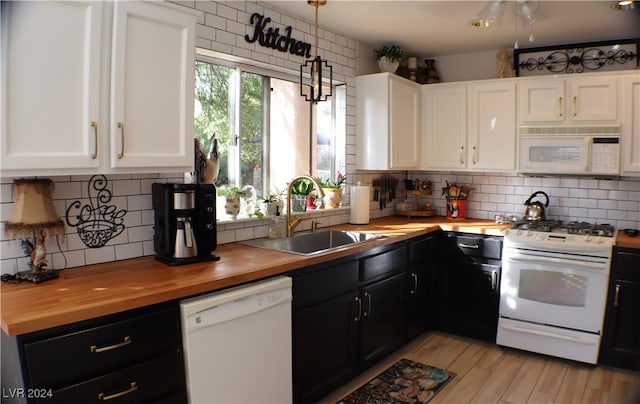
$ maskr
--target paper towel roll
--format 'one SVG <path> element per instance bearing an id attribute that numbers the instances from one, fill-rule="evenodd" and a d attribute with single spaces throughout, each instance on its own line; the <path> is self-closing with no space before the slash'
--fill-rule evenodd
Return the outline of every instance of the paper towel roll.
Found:
<path id="1" fill-rule="evenodd" d="M 368 224 L 370 216 L 370 186 L 350 186 L 350 218 L 349 223 L 354 224 Z"/>

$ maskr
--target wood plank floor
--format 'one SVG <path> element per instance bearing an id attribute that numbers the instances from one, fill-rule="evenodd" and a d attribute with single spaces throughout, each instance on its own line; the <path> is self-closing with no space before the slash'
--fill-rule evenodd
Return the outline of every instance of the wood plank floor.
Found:
<path id="1" fill-rule="evenodd" d="M 596 366 L 529 353 L 492 344 L 438 332 L 427 332 L 400 349 L 375 366 L 319 401 L 324 404 L 334 403 L 357 388 L 401 358 L 406 358 L 436 367 L 445 368 L 458 374 L 441 392 L 439 392 L 430 403 L 608 403 L 623 404 L 640 403 L 640 373 L 610 367 Z"/>

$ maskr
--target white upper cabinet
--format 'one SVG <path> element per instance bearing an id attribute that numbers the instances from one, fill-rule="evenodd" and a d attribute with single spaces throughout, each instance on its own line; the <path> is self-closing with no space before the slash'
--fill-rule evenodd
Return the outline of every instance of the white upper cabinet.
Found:
<path id="1" fill-rule="evenodd" d="M 422 86 L 422 156 L 421 169 L 462 169 L 466 167 L 467 109 L 467 89 L 465 84 L 434 84 Z"/>
<path id="2" fill-rule="evenodd" d="M 2 2 L 2 93 L 1 97 L 2 121 L 2 138 L 1 155 L 3 175 L 28 172 L 49 174 L 55 169 L 94 169 L 99 166 L 98 151 L 100 87 L 100 52 L 103 6 L 101 2 L 26 2 Z"/>
<path id="3" fill-rule="evenodd" d="M 193 10 L 164 2 L 2 2 L 2 176 L 87 174 L 116 172 L 175 171 L 191 170 L 193 163 L 193 93 L 196 14 Z"/>
<path id="4" fill-rule="evenodd" d="M 195 46 L 194 42 L 195 22 L 193 15 L 176 11 L 175 9 L 142 2 L 115 2 L 114 12 L 111 73 L 110 134 L 110 167 L 128 167 L 132 168 L 149 167 L 188 167 L 193 164 L 193 114 Z"/>
<path id="5" fill-rule="evenodd" d="M 622 94 L 621 103 L 622 118 L 621 125 L 621 169 L 622 175 L 632 175 L 636 176 L 640 175 L 640 72 L 636 71 L 620 78 L 621 82 L 621 90 Z"/>
<path id="6" fill-rule="evenodd" d="M 516 169 L 516 82 L 510 78 L 503 81 L 495 81 L 483 83 L 479 82 L 469 85 L 468 89 L 469 97 L 468 102 L 470 114 L 468 118 L 467 167 L 472 170 L 489 171 L 508 171 Z"/>
<path id="7" fill-rule="evenodd" d="M 422 169 L 444 169 L 474 171 L 508 171 L 516 169 L 516 79 L 495 80 L 469 83 L 424 85 L 422 89 L 423 138 L 422 143 Z"/>
<path id="8" fill-rule="evenodd" d="M 356 168 L 367 170 L 377 170 L 396 169 L 401 170 L 418 168 L 419 164 L 420 104 L 420 87 L 417 83 L 389 73 L 380 73 L 356 77 L 356 113 L 357 117 L 356 134 Z"/>
<path id="9" fill-rule="evenodd" d="M 618 120 L 617 87 L 617 77 L 613 75 L 590 75 L 586 77 L 554 78 L 522 78 L 519 82 L 519 116 L 521 124 L 550 124 L 581 123 L 585 121 L 599 122 L 604 121 L 614 121 Z"/>

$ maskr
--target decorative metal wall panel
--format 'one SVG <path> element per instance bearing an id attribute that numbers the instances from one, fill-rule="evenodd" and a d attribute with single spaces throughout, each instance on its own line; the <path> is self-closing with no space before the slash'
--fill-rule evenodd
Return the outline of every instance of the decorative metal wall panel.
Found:
<path id="1" fill-rule="evenodd" d="M 517 76 L 531 76 L 580 73 L 586 72 L 605 71 L 628 70 L 638 67 L 638 52 L 640 48 L 640 38 L 637 39 L 575 44 L 549 47 L 543 47 L 514 50 L 514 66 Z"/>

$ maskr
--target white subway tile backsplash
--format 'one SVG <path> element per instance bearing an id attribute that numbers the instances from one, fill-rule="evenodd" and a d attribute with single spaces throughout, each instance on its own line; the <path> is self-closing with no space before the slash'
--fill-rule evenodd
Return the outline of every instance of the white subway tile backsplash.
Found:
<path id="1" fill-rule="evenodd" d="M 127 180 L 117 181 L 113 183 L 113 188 L 112 192 L 116 195 L 139 195 L 141 192 L 141 184 L 139 179 L 135 179 L 133 180 Z"/>
<path id="2" fill-rule="evenodd" d="M 116 260 L 121 260 L 139 257 L 143 255 L 143 247 L 141 242 L 136 243 L 132 243 L 119 245 L 115 246 Z"/>
<path id="3" fill-rule="evenodd" d="M 590 189 L 588 195 L 589 198 L 596 199 L 604 199 L 608 197 L 608 192 L 607 190 L 595 189 Z"/>
<path id="4" fill-rule="evenodd" d="M 111 262 L 116 260 L 115 252 L 115 248 L 112 246 L 105 246 L 101 248 L 97 248 L 89 249 L 85 250 L 85 257 L 86 265 L 90 265 L 100 263 Z"/>
<path id="5" fill-rule="evenodd" d="M 153 226 L 152 225 L 148 226 L 142 226 L 134 227 L 127 229 L 129 242 L 137 242 L 142 241 L 149 240 L 153 239 Z"/>

